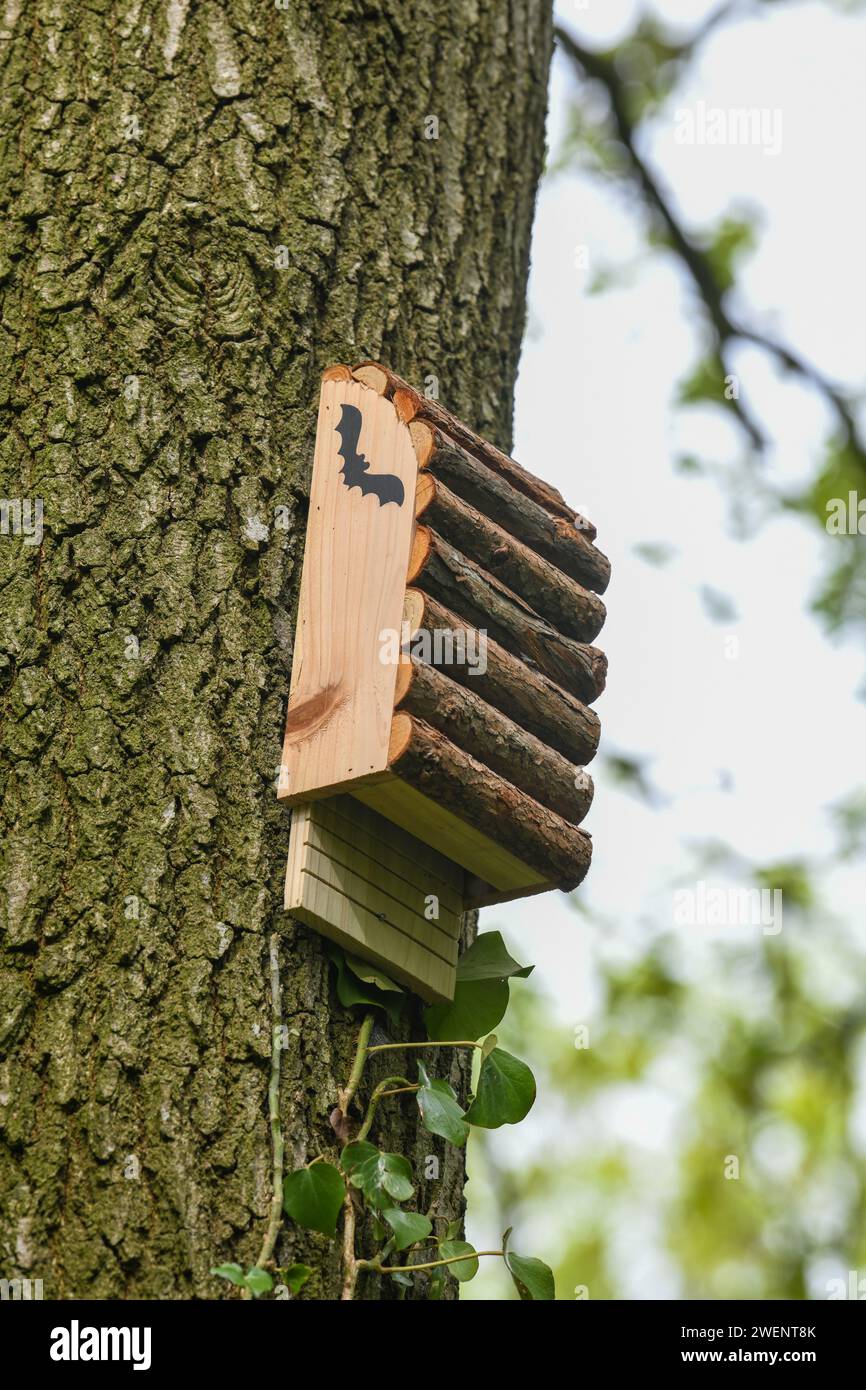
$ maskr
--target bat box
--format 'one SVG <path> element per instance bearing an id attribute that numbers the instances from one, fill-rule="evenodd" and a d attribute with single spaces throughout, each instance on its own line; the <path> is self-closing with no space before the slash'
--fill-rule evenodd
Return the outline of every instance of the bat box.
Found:
<path id="1" fill-rule="evenodd" d="M 331 367 L 323 375 L 279 794 L 293 808 L 284 906 L 293 915 L 432 1001 L 452 999 L 462 913 L 470 908 L 579 884 L 589 867 L 591 839 L 579 826 L 592 800 L 592 782 L 585 768 L 597 749 L 600 722 L 590 706 L 603 689 L 607 662 L 593 642 L 602 625 L 609 563 L 594 543 L 595 529 L 568 507 L 558 493 L 379 364 Z"/>

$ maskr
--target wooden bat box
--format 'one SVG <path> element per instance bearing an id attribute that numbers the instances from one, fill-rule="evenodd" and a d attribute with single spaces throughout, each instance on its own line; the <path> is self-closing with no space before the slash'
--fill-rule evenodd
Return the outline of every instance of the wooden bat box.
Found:
<path id="1" fill-rule="evenodd" d="M 609 563 L 594 544 L 595 530 L 552 489 L 379 364 L 330 367 L 323 376 L 279 795 L 293 808 L 285 903 L 287 911 L 430 1000 L 453 998 L 461 914 L 469 908 L 579 884 L 589 866 L 592 842 L 579 826 L 593 797 L 586 766 L 597 749 L 600 722 L 589 706 L 604 688 L 607 660 L 592 643 L 602 625 Z"/>

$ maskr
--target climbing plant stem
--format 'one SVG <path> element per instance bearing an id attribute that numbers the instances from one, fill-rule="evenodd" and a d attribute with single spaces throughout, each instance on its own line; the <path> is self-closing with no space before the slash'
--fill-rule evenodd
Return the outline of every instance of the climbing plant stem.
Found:
<path id="1" fill-rule="evenodd" d="M 371 1096 L 365 1116 L 357 1136 L 358 1142 L 366 1139 L 371 1127 L 379 1102 L 389 1087 L 398 1085 L 403 1089 L 416 1089 L 407 1078 L 400 1076 L 390 1076 L 383 1079 L 376 1087 Z"/>
<path id="2" fill-rule="evenodd" d="M 273 1183 L 269 1218 L 256 1265 L 261 1269 L 272 1259 L 282 1216 L 282 1191 L 284 1156 L 284 1144 L 280 1120 L 279 1099 L 282 1042 L 281 989 L 279 967 L 279 936 L 275 932 L 270 936 L 269 949 L 272 1014 L 272 1046 L 270 1078 L 268 1095 L 273 1161 Z"/>
<path id="3" fill-rule="evenodd" d="M 367 1048 L 368 1054 L 385 1050 L 397 1050 L 413 1048 L 424 1048 L 429 1049 L 447 1047 L 462 1047 L 481 1048 L 483 1044 L 476 1041 L 467 1040 L 440 1042 L 428 1040 L 420 1042 L 404 1042 L 375 1045 Z"/>
<path id="4" fill-rule="evenodd" d="M 347 1114 L 349 1105 L 356 1091 L 362 1077 L 367 1054 L 371 1049 L 367 1046 L 374 1025 L 375 1015 L 369 1011 L 364 1017 L 358 1035 L 353 1065 L 347 1085 L 338 1095 L 339 1108 L 343 1115 Z"/>
<path id="5" fill-rule="evenodd" d="M 357 1261 L 357 1270 L 369 1269 L 382 1274 L 414 1272 L 420 1270 L 424 1270 L 459 1262 L 487 1256 L 496 1257 L 504 1257 L 504 1251 L 499 1250 L 495 1251 L 474 1251 L 470 1254 L 464 1254 L 450 1257 L 446 1259 L 397 1267 L 383 1266 L 373 1261 Z"/>

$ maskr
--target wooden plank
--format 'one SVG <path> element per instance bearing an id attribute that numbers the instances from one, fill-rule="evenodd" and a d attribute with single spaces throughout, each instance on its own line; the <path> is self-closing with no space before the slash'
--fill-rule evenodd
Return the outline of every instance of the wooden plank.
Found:
<path id="1" fill-rule="evenodd" d="M 394 775 L 366 787 L 358 788 L 353 794 L 376 811 L 399 824 L 412 826 L 417 832 L 418 837 L 497 889 L 509 892 L 545 883 L 545 878 L 505 850 L 469 823 L 459 818 Z"/>
<path id="2" fill-rule="evenodd" d="M 461 917 L 443 906 L 443 897 L 454 893 L 453 886 L 423 868 L 424 884 L 415 888 L 381 861 L 391 839 L 398 841 L 402 850 L 411 837 L 350 798 L 343 798 L 338 815 L 330 802 L 305 803 L 293 809 L 284 906 L 298 920 L 326 935 L 351 953 L 370 960 L 426 999 L 451 999 L 453 995 Z M 373 838 L 378 858 L 371 858 L 328 828 L 335 823 Z M 439 920 L 428 921 L 424 913 L 426 897 L 432 893 L 439 897 Z M 378 828 L 375 836 L 368 827 Z"/>
<path id="3" fill-rule="evenodd" d="M 337 813 L 332 800 L 316 803 L 316 822 L 318 827 L 328 832 L 334 840 L 334 856 L 340 858 L 339 843 L 345 844 L 369 860 L 370 870 L 374 864 L 397 882 L 388 889 L 396 896 L 406 895 L 403 899 L 407 906 L 414 907 L 433 891 L 439 899 L 440 907 L 454 925 L 447 928 L 450 934 L 458 935 L 463 911 L 463 869 L 411 837 L 402 834 L 398 828 L 358 802 L 353 803 L 352 819 Z M 409 841 L 436 861 L 435 865 L 413 860 L 405 851 L 402 841 Z M 381 828 L 375 831 L 365 827 L 365 820 Z M 366 878 L 370 876 L 365 867 L 362 871 Z"/>
<path id="4" fill-rule="evenodd" d="M 381 660 L 380 632 L 400 629 L 412 530 L 417 464 L 407 427 L 398 418 L 392 403 L 363 383 L 333 373 L 322 384 L 305 551 L 279 795 L 291 804 L 325 794 L 381 772 L 386 766 L 397 664 Z"/>
<path id="5" fill-rule="evenodd" d="M 344 876 L 351 875 L 364 881 L 370 888 L 367 898 L 372 903 L 371 893 L 379 893 L 388 901 L 376 906 L 389 917 L 395 914 L 395 923 L 403 928 L 403 913 L 423 923 L 423 934 L 418 938 L 427 944 L 428 927 L 433 927 L 443 936 L 440 953 L 447 959 L 452 958 L 447 942 L 457 941 L 461 931 L 462 909 L 457 913 L 444 904 L 436 890 L 439 882 L 428 879 L 423 885 L 412 885 L 392 871 L 381 855 L 374 857 L 351 845 L 313 820 L 306 830 L 304 865 L 319 877 L 328 878 L 314 863 L 315 854 L 324 854 L 340 871 L 341 887 Z M 438 899 L 438 917 L 426 918 L 425 909 L 432 894 Z M 351 896 L 359 896 L 357 892 L 346 887 L 345 891 Z M 430 937 L 430 944 L 435 943 L 436 937 Z"/>
<path id="6" fill-rule="evenodd" d="M 350 899 L 378 920 L 399 931 L 447 963 L 456 965 L 458 950 L 457 935 L 450 935 L 435 921 L 427 921 L 423 915 L 423 901 L 408 906 L 391 893 L 382 882 L 372 882 L 364 874 L 340 862 L 328 850 L 317 847 L 322 841 L 314 824 L 308 828 L 302 855 L 302 874 L 308 874 Z M 361 856 L 358 867 L 364 862 Z"/>

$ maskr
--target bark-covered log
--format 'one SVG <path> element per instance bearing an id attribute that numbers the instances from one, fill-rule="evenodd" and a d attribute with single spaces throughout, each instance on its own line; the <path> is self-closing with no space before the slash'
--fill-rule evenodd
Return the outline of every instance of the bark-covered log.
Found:
<path id="1" fill-rule="evenodd" d="M 417 660 L 404 659 L 398 671 L 395 704 L 436 728 L 473 757 L 573 824 L 580 824 L 590 806 L 593 793 L 592 779 L 584 769 L 576 766 L 480 697 L 469 684 L 462 686 L 438 669 Z"/>
<path id="2" fill-rule="evenodd" d="M 376 363 L 362 363 L 353 371 L 356 378 L 393 399 L 399 415 L 407 424 L 416 419 L 425 421 L 433 428 L 441 430 L 511 484 L 516 489 L 543 507 L 573 524 L 578 520 L 590 540 L 595 538 L 595 529 L 566 504 L 558 490 L 529 472 L 434 401 L 423 396 L 394 372 Z"/>
<path id="3" fill-rule="evenodd" d="M 452 609 L 468 624 L 486 631 L 497 642 L 529 665 L 534 666 L 569 692 L 584 687 L 587 662 L 586 645 L 560 633 L 505 585 L 468 559 L 429 528 L 418 525 L 414 538 L 407 580 Z"/>
<path id="4" fill-rule="evenodd" d="M 610 578 L 610 562 L 588 537 L 588 525 L 579 518 L 572 523 L 542 507 L 472 455 L 444 433 L 421 420 L 412 420 L 409 430 L 420 468 L 429 472 L 484 515 L 578 582 L 599 593 L 604 593 Z"/>
<path id="5" fill-rule="evenodd" d="M 481 568 L 504 583 L 523 599 L 535 612 L 553 625 L 558 631 L 579 641 L 588 639 L 600 632 L 606 613 L 603 601 L 453 493 L 441 481 L 423 472 L 418 479 L 415 504 L 417 517 Z"/>
<path id="6" fill-rule="evenodd" d="M 428 595 L 413 589 L 407 591 L 405 615 L 410 638 L 420 629 L 432 634 L 443 633 L 449 638 L 446 667 L 449 676 L 507 715 L 516 723 L 576 764 L 586 764 L 594 755 L 599 741 L 600 725 L 597 715 L 578 699 L 540 672 L 531 669 L 488 636 L 485 646 L 486 669 L 480 671 L 478 663 L 458 660 L 460 651 L 477 651 L 477 629 L 472 640 L 467 642 L 465 622 Z M 583 650 L 596 659 L 587 659 L 586 677 L 589 690 L 587 698 L 594 698 L 604 687 L 605 656 L 597 649 L 588 647 Z"/>
<path id="7" fill-rule="evenodd" d="M 390 770 L 434 802 L 490 838 L 551 883 L 570 891 L 586 875 L 591 856 L 591 837 L 461 750 L 437 729 L 401 710 L 393 718 L 389 758 Z"/>

